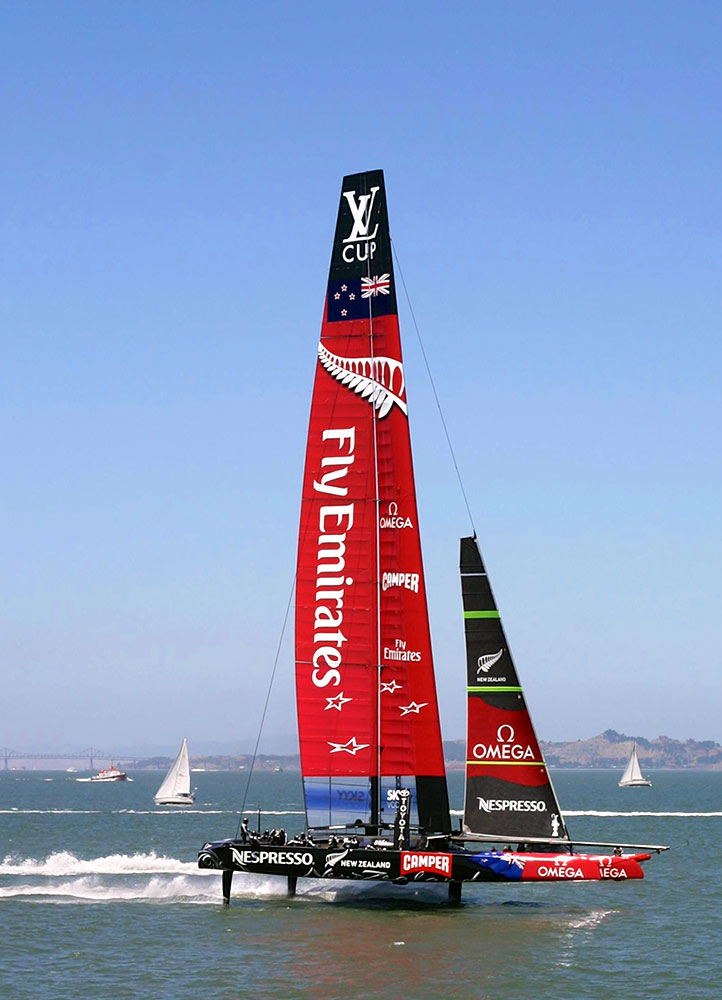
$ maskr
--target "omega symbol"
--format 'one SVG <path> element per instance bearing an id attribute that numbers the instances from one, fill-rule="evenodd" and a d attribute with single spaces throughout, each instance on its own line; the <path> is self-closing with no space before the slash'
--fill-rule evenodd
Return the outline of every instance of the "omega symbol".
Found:
<path id="1" fill-rule="evenodd" d="M 503 724 L 498 727 L 497 734 L 497 742 L 504 743 L 513 743 L 515 738 L 515 733 L 513 727 L 507 724 Z M 508 733 L 508 738 L 503 735 L 505 729 Z"/>

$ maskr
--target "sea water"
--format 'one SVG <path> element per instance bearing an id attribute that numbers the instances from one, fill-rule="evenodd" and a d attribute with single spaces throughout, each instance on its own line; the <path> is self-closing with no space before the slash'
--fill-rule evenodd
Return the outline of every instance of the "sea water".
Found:
<path id="1" fill-rule="evenodd" d="M 653 788 L 619 789 L 615 771 L 553 771 L 554 781 L 573 836 L 595 840 L 670 844 L 672 850 L 647 862 L 644 882 L 464 885 L 462 907 L 448 906 L 444 888 L 300 880 L 296 899 L 286 899 L 284 878 L 235 874 L 231 907 L 221 906 L 220 873 L 198 871 L 195 853 L 205 841 L 236 835 L 246 778 L 242 772 L 194 773 L 199 795 L 193 809 L 155 808 L 152 797 L 163 775 L 137 772 L 130 783 L 80 783 L 71 773 L 0 771 L 0 998 L 11 1000 L 63 1000 L 67 998 L 204 998 L 426 998 L 601 1000 L 608 998 L 715 998 L 721 995 L 719 912 L 722 884 L 722 773 L 652 772 Z M 247 801 L 251 818 L 260 805 L 262 826 L 297 832 L 304 826 L 298 773 L 255 774 Z M 461 804 L 463 777 L 455 772 L 449 782 L 456 817 Z"/>

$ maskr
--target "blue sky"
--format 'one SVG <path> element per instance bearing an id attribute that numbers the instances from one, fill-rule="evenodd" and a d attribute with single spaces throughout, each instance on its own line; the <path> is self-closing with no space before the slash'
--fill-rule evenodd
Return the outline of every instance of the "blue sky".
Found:
<path id="1" fill-rule="evenodd" d="M 108 748 L 254 737 L 292 581 L 306 424 L 338 192 L 344 173 L 384 167 L 393 234 L 492 580 L 541 738 L 578 738 L 612 727 L 641 735 L 722 739 L 720 687 L 720 301 L 722 10 L 713 3 L 422 3 L 316 4 L 29 2 L 2 6 L 1 227 L 0 653 L 4 677 L 0 743 L 19 749 L 95 743 Z M 408 309 L 400 303 L 423 542 L 445 737 L 462 737 L 464 724 L 462 627 L 456 565 L 458 539 L 469 527 Z M 291 635 L 288 631 L 267 728 L 270 739 L 294 732 Z"/>

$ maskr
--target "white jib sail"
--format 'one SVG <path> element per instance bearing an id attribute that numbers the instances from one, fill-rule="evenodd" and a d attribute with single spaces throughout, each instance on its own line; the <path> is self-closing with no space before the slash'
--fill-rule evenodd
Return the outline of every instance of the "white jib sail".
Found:
<path id="1" fill-rule="evenodd" d="M 619 784 L 621 785 L 646 782 L 642 774 L 637 755 L 636 744 L 634 744 L 626 767 Z"/>
<path id="2" fill-rule="evenodd" d="M 187 798 L 190 794 L 190 769 L 187 742 L 184 738 L 178 754 L 156 794 L 154 799 L 170 799 L 180 797 Z"/>

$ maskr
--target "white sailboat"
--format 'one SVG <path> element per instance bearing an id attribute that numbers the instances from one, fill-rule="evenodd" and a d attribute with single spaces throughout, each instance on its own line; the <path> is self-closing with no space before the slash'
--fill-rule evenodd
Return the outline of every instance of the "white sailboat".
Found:
<path id="1" fill-rule="evenodd" d="M 154 797 L 156 805 L 192 805 L 195 800 L 195 788 L 191 793 L 190 782 L 190 771 L 187 741 L 184 737 L 181 747 L 175 760 Z"/>
<path id="2" fill-rule="evenodd" d="M 651 788 L 652 783 L 642 775 L 637 755 L 636 742 L 633 747 L 623 775 L 619 783 L 619 787 L 631 787 L 650 786 Z"/>

